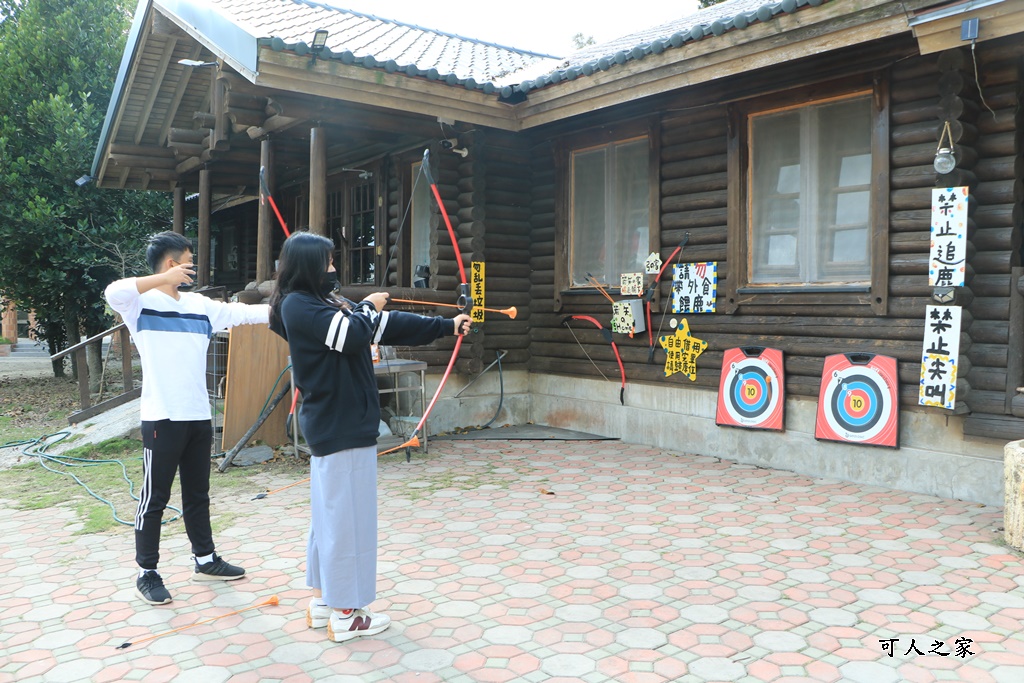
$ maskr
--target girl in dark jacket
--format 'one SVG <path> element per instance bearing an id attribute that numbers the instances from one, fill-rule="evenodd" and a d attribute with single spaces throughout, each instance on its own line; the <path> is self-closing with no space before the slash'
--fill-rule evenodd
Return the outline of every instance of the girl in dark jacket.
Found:
<path id="1" fill-rule="evenodd" d="M 332 294 L 338 282 L 332 258 L 334 242 L 322 236 L 301 232 L 286 239 L 281 252 L 275 293 L 271 296 L 271 328 L 288 341 L 295 381 L 303 399 L 298 421 L 311 450 L 311 525 L 307 549 L 307 582 L 315 594 L 307 609 L 307 624 L 314 628 L 327 626 L 329 639 L 338 642 L 378 633 L 390 626 L 390 617 L 367 609 L 376 596 L 377 523 L 376 444 L 380 419 L 379 398 L 371 354 L 371 344 L 411 346 L 428 344 L 442 336 L 467 333 L 470 319 L 466 314 L 450 319 L 384 310 L 389 294 L 373 293 L 356 303 Z"/>

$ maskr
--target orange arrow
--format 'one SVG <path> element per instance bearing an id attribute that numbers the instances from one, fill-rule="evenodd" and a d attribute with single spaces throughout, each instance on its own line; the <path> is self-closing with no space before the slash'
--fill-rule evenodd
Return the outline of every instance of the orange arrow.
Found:
<path id="1" fill-rule="evenodd" d="M 457 308 L 461 308 L 460 306 L 453 304 L 432 302 L 394 298 L 389 298 L 390 302 L 416 304 L 426 306 L 435 306 Z M 513 306 L 506 309 L 498 309 L 482 307 L 473 307 L 478 308 L 484 311 L 499 313 L 506 315 L 512 319 L 515 319 L 517 315 L 517 308 Z"/>

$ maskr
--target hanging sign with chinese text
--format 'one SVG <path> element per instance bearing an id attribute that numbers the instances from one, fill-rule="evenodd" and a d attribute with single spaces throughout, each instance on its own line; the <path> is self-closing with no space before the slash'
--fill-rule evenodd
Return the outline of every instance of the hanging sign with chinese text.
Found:
<path id="1" fill-rule="evenodd" d="M 677 314 L 700 313 L 714 313 L 716 309 L 717 283 L 717 262 L 702 262 L 700 263 L 684 263 L 673 266 L 672 301 L 672 312 Z"/>
<path id="2" fill-rule="evenodd" d="M 656 274 L 661 270 L 662 262 L 659 252 L 652 252 L 645 261 L 645 274 Z"/>
<path id="3" fill-rule="evenodd" d="M 679 373 L 685 374 L 691 381 L 695 381 L 697 368 L 696 363 L 697 357 L 709 346 L 706 342 L 691 336 L 688 321 L 683 319 L 672 335 L 665 335 L 660 338 L 660 344 L 665 349 L 667 356 L 664 369 L 666 377 Z"/>
<path id="4" fill-rule="evenodd" d="M 936 188 L 932 190 L 929 277 L 929 286 L 955 287 L 964 285 L 967 241 L 968 187 Z"/>
<path id="5" fill-rule="evenodd" d="M 644 287 L 644 273 L 624 273 L 620 275 L 620 293 L 624 296 L 642 296 Z"/>
<path id="6" fill-rule="evenodd" d="M 480 323 L 484 322 L 485 313 L 484 309 L 485 303 L 485 292 L 484 288 L 485 274 L 485 266 L 484 262 L 471 262 L 471 291 L 474 304 L 470 314 L 471 318 L 474 323 Z"/>
<path id="7" fill-rule="evenodd" d="M 644 323 L 642 299 L 628 299 L 613 303 L 611 326 L 613 332 L 621 334 L 632 334 L 645 331 L 646 327 Z"/>
<path id="8" fill-rule="evenodd" d="M 919 405 L 939 407 L 951 410 L 955 408 L 955 398 L 961 324 L 961 306 L 927 306 L 920 378 Z"/>

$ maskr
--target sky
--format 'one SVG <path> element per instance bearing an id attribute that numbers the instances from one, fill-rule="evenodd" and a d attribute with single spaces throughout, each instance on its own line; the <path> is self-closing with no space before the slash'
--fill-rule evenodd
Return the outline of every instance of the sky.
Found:
<path id="1" fill-rule="evenodd" d="M 584 3 L 544 0 L 518 0 L 509 3 L 489 2 L 485 0 L 452 0 L 440 4 L 413 0 L 327 0 L 327 4 L 433 29 L 512 47 L 562 57 L 574 51 L 572 36 L 578 33 L 592 37 L 599 43 L 692 14 L 697 8 L 696 0 L 640 0 L 636 3 L 609 4 L 611 11 L 602 11 L 602 3 Z"/>

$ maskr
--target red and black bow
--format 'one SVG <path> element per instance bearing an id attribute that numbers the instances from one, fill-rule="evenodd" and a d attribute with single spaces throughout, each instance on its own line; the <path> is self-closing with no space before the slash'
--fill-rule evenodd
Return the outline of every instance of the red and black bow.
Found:
<path id="1" fill-rule="evenodd" d="M 619 366 L 621 378 L 620 397 L 620 404 L 624 405 L 624 393 L 626 382 L 626 376 L 623 363 L 617 346 L 613 338 L 611 330 L 604 328 L 600 322 L 591 316 L 581 315 L 569 315 L 564 317 L 561 324 L 565 327 L 571 330 L 569 323 L 570 320 L 580 320 L 590 322 L 600 330 L 604 338 L 611 346 Z M 580 346 L 586 356 L 594 363 L 581 344 Z"/>
<path id="2" fill-rule="evenodd" d="M 679 244 L 665 261 L 654 280 L 645 292 L 644 297 L 646 313 L 647 327 L 649 334 L 649 347 L 648 364 L 652 364 L 655 351 L 654 337 L 651 318 L 651 304 L 661 278 L 667 268 L 681 251 L 688 241 L 690 235 L 687 231 Z M 659 338 L 665 316 L 670 306 L 670 301 L 664 310 L 659 328 Z"/>

